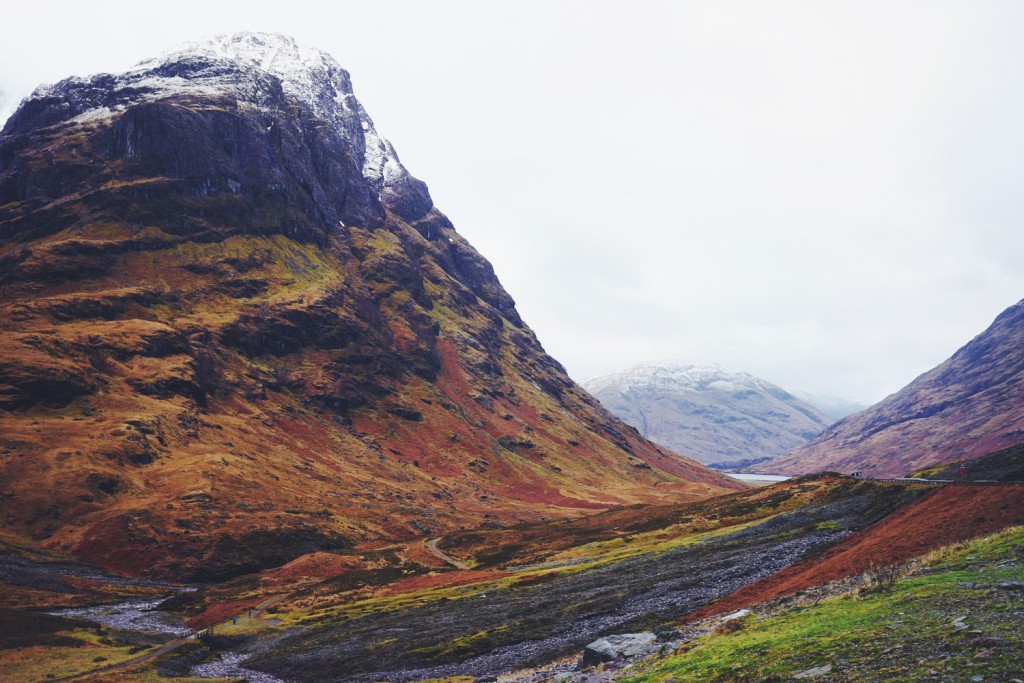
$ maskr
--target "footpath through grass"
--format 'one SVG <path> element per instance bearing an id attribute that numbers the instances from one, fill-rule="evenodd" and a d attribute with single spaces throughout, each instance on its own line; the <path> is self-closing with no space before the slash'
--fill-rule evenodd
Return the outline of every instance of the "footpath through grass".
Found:
<path id="1" fill-rule="evenodd" d="M 879 585 L 765 618 L 749 617 L 733 632 L 717 631 L 687 645 L 686 650 L 642 665 L 642 674 L 625 679 L 632 683 L 663 683 L 667 681 L 784 681 L 804 672 L 809 681 L 1001 681 L 1024 678 L 1024 527 L 1015 527 L 983 539 L 944 548 L 923 559 L 922 566 L 891 585 Z"/>

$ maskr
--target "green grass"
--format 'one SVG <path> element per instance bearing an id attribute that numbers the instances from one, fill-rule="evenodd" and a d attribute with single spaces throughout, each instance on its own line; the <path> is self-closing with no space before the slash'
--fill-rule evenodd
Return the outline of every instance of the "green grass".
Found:
<path id="1" fill-rule="evenodd" d="M 851 593 L 752 622 L 734 633 L 712 633 L 684 646 L 688 650 L 644 665 L 642 674 L 626 679 L 632 683 L 661 683 L 673 677 L 676 681 L 756 681 L 789 680 L 795 673 L 831 664 L 832 671 L 816 680 L 838 681 L 1005 680 L 1024 674 L 1024 592 L 998 588 L 999 583 L 1024 580 L 1024 527 L 1016 527 L 984 539 L 947 548 L 924 558 L 924 569 L 898 581 L 893 587 L 859 595 Z M 967 627 L 958 630 L 952 622 L 963 616 Z"/>
<path id="2" fill-rule="evenodd" d="M 295 625 L 305 625 L 334 620 L 347 620 L 374 612 L 406 609 L 440 600 L 456 600 L 475 597 L 481 593 L 510 587 L 532 585 L 565 574 L 573 574 L 615 564 L 639 555 L 664 553 L 677 548 L 698 543 L 762 523 L 763 519 L 730 526 L 721 527 L 702 533 L 683 534 L 666 540 L 660 540 L 652 533 L 637 535 L 643 540 L 633 545 L 620 538 L 581 546 L 559 560 L 576 560 L 560 567 L 557 562 L 548 561 L 529 570 L 511 573 L 505 577 L 452 586 L 427 588 L 385 597 L 356 598 L 342 604 L 321 606 L 311 610 L 298 610 L 275 615 L 282 620 L 282 628 Z"/>
<path id="3" fill-rule="evenodd" d="M 73 629 L 64 633 L 68 643 L 59 643 L 12 649 L 0 651 L 0 681 L 39 681 L 83 673 L 105 666 L 121 663 L 144 653 L 149 647 L 119 644 L 107 637 L 108 630 L 97 628 Z"/>

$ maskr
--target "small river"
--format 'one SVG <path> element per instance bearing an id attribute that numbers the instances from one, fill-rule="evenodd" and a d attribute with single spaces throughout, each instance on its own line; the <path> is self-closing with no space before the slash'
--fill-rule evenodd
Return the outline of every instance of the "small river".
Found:
<path id="1" fill-rule="evenodd" d="M 72 608 L 48 612 L 53 615 L 80 618 L 99 623 L 108 627 L 126 630 L 154 632 L 180 637 L 188 636 L 194 631 L 172 615 L 154 609 L 169 596 L 156 599 L 138 599 L 110 605 Z M 192 668 L 192 674 L 201 678 L 218 678 L 231 677 L 247 679 L 251 683 L 289 683 L 283 680 L 262 672 L 247 669 L 242 666 L 248 655 L 228 651 L 219 660 L 198 665 Z"/>
<path id="2" fill-rule="evenodd" d="M 193 631 L 171 615 L 153 609 L 167 598 L 146 598 L 127 601 L 119 604 L 65 609 L 49 613 L 57 616 L 76 617 L 100 623 L 108 627 L 129 630 L 148 631 L 168 634 L 179 637 L 189 635 Z"/>
<path id="3" fill-rule="evenodd" d="M 233 677 L 246 679 L 250 683 L 289 683 L 266 673 L 245 668 L 242 665 L 249 656 L 238 653 L 229 652 L 216 661 L 198 665 L 192 668 L 191 673 L 197 677 L 206 678 L 228 678 Z"/>
<path id="4" fill-rule="evenodd" d="M 730 473 L 729 473 L 727 473 L 727 476 L 743 481 L 750 482 L 767 482 L 774 483 L 784 481 L 792 478 L 788 476 L 765 474 Z"/>

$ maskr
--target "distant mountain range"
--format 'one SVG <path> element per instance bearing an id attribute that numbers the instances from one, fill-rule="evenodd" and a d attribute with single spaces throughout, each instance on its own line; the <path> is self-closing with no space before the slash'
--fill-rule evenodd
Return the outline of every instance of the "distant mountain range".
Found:
<path id="1" fill-rule="evenodd" d="M 836 423 L 812 441 L 772 460 L 752 467 L 752 471 L 793 474 L 832 470 L 848 473 L 858 471 L 874 476 L 900 475 L 947 462 L 969 459 L 1024 442 L 1024 300 L 1002 312 L 991 326 L 937 367 L 923 374 L 903 389 L 873 406 Z"/>
<path id="2" fill-rule="evenodd" d="M 669 363 L 644 363 L 622 371 L 586 380 L 582 384 L 611 411 L 647 438 L 707 464 L 759 459 L 779 454 L 808 441 L 833 422 L 826 414 L 778 386 L 747 373 L 730 370 L 713 364 Z"/>

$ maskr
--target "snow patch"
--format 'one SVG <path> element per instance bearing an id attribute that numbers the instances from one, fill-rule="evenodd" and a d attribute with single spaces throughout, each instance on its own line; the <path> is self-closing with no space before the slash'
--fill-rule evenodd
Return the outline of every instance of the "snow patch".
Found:
<path id="1" fill-rule="evenodd" d="M 109 119 L 114 116 L 115 111 L 107 107 L 99 107 L 82 113 L 69 120 L 74 123 L 84 124 L 89 122 Z"/>
<path id="2" fill-rule="evenodd" d="M 307 106 L 312 113 L 332 127 L 362 158 L 361 173 L 378 195 L 387 187 L 404 182 L 409 176 L 390 143 L 377 133 L 372 121 L 354 95 L 349 74 L 328 54 L 318 49 L 299 44 L 290 37 L 272 33 L 243 32 L 183 43 L 155 58 L 144 60 L 125 73 L 116 76 L 115 92 L 133 102 L 158 100 L 173 96 L 192 94 L 203 97 L 228 93 L 257 108 L 267 101 L 268 75 L 277 80 L 286 94 Z M 69 88 L 88 89 L 93 79 L 74 77 L 57 84 L 38 87 L 32 97 L 60 96 Z M 118 111 L 104 106 L 91 108 L 75 117 L 75 122 L 86 122 L 111 116 Z M 186 65 L 191 70 L 186 77 L 179 76 L 177 65 Z"/>

